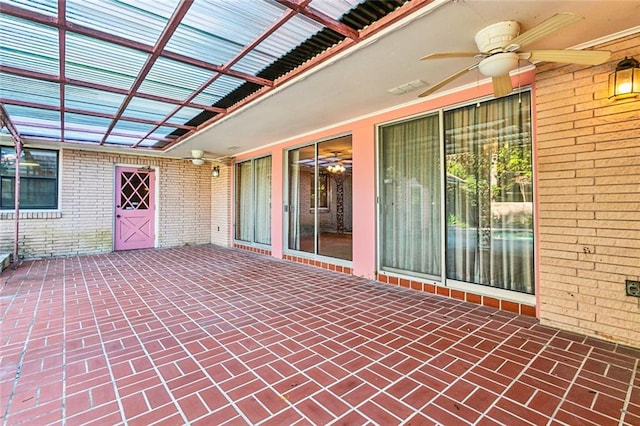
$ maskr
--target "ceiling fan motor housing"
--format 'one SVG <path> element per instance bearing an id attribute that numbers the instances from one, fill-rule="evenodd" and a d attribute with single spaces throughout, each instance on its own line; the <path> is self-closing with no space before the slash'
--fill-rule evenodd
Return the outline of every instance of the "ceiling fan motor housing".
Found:
<path id="1" fill-rule="evenodd" d="M 504 51 L 504 47 L 514 38 L 518 35 L 520 29 L 518 21 L 504 21 L 487 26 L 478 32 L 475 37 L 475 41 L 479 51 L 486 53 L 494 53 Z"/>

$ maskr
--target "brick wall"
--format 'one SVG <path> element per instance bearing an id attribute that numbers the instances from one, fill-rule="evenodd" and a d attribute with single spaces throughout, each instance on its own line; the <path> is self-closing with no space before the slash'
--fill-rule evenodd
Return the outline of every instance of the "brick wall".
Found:
<path id="1" fill-rule="evenodd" d="M 220 169 L 220 173 L 219 177 L 211 179 L 211 243 L 224 246 L 231 246 L 232 242 L 232 209 L 232 186 L 233 165 L 225 165 L 217 164 Z"/>
<path id="2" fill-rule="evenodd" d="M 592 67 L 570 65 L 546 64 L 539 66 L 536 80 L 538 185 L 540 248 L 540 316 L 543 323 L 616 341 L 640 346 L 640 299 L 625 295 L 625 279 L 637 279 L 640 275 L 640 99 L 614 101 L 607 99 L 607 80 L 617 63 L 626 56 L 640 57 L 640 35 L 634 35 L 595 47 L 613 52 L 612 59 L 603 65 Z"/>
<path id="3" fill-rule="evenodd" d="M 158 168 L 157 180 L 158 190 L 157 208 L 159 221 L 156 228 L 158 247 L 166 247 L 193 244 L 209 243 L 211 232 L 211 187 L 210 166 L 195 167 L 190 162 L 149 157 L 132 156 L 64 149 L 60 156 L 61 203 L 59 212 L 21 212 L 19 250 L 21 258 L 34 258 L 110 252 L 113 246 L 113 207 L 115 164 L 147 165 Z M 12 252 L 14 239 L 13 212 L 2 212 L 0 216 L 0 251 Z"/>

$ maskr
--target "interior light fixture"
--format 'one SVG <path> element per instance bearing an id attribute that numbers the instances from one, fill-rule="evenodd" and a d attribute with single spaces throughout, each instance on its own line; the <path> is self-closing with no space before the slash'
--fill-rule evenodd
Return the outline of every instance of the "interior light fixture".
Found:
<path id="1" fill-rule="evenodd" d="M 338 174 L 343 173 L 347 170 L 346 169 L 342 163 L 342 161 L 338 161 L 338 156 L 339 152 L 337 151 L 332 151 L 334 158 L 332 163 L 326 167 L 326 171 L 333 174 Z"/>
<path id="2" fill-rule="evenodd" d="M 640 96 L 640 63 L 633 58 L 626 57 L 618 63 L 614 72 L 609 75 L 609 99 L 622 99 Z"/>
<path id="3" fill-rule="evenodd" d="M 326 170 L 330 173 L 338 174 L 343 173 L 347 170 L 346 169 L 341 163 L 336 163 L 328 166 L 327 166 Z"/>
<path id="4" fill-rule="evenodd" d="M 220 170 L 219 166 L 214 166 L 212 169 L 211 176 L 216 178 L 220 176 Z"/>

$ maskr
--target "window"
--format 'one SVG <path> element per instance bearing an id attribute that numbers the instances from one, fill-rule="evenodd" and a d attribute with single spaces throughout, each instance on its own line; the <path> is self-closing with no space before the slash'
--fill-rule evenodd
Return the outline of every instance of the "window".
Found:
<path id="1" fill-rule="evenodd" d="M 57 209 L 58 205 L 58 151 L 23 148 L 20 160 L 20 209 Z M 0 209 L 15 209 L 15 173 L 16 151 L 14 147 L 0 146 L 0 184 L 1 188 Z"/>
<path id="2" fill-rule="evenodd" d="M 236 240 L 267 245 L 271 244 L 271 156 L 241 162 L 236 164 L 236 187 L 235 210 L 235 236 Z"/>

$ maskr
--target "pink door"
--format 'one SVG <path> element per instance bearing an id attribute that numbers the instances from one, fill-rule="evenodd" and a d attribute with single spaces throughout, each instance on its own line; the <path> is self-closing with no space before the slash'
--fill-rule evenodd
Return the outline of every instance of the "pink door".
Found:
<path id="1" fill-rule="evenodd" d="M 154 229 L 155 210 L 154 189 L 155 179 L 153 170 L 127 167 L 116 167 L 115 218 L 115 231 L 114 246 L 115 250 L 124 250 L 154 247 L 155 234 Z"/>

